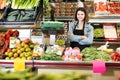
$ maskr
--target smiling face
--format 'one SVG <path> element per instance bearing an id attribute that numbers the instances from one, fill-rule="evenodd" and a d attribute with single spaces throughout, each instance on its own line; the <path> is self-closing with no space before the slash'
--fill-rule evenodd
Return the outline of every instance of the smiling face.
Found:
<path id="1" fill-rule="evenodd" d="M 84 21 L 85 17 L 85 13 L 82 11 L 78 11 L 77 14 L 77 19 L 80 21 Z"/>
<path id="2" fill-rule="evenodd" d="M 79 7 L 79 9 L 78 7 L 75 13 L 75 21 L 81 21 L 88 22 L 89 19 L 88 14 L 86 10 L 87 9 L 83 7 Z"/>

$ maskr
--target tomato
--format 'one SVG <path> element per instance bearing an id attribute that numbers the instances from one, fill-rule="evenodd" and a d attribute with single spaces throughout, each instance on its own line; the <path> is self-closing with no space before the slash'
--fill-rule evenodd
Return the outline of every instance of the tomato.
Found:
<path id="1" fill-rule="evenodd" d="M 9 36 L 11 35 L 13 31 L 10 29 L 8 31 L 7 29 L 6 35 L 10 35 Z"/>
<path id="2" fill-rule="evenodd" d="M 27 37 L 24 41 L 24 43 L 28 44 L 31 40 L 28 38 Z"/>
<path id="3" fill-rule="evenodd" d="M 76 55 L 76 57 L 78 60 L 82 60 L 82 55 Z"/>

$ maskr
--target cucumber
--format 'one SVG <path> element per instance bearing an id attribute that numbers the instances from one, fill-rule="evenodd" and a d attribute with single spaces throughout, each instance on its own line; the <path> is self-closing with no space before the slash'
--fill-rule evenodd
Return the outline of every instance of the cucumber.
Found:
<path id="1" fill-rule="evenodd" d="M 26 13 L 25 17 L 26 15 L 29 16 L 34 15 L 34 11 L 28 11 L 30 12 L 26 11 L 25 13 Z"/>
<path id="2" fill-rule="evenodd" d="M 27 16 L 24 16 L 22 19 L 23 21 L 28 20 L 31 18 Z"/>
<path id="3" fill-rule="evenodd" d="M 20 11 L 21 15 L 25 16 L 23 15 L 25 15 L 25 11 Z"/>
<path id="4" fill-rule="evenodd" d="M 16 21 L 16 16 L 11 16 L 13 15 L 7 17 L 7 21 Z"/>
<path id="5" fill-rule="evenodd" d="M 9 17 L 11 15 L 14 16 L 19 14 L 19 11 L 17 10 L 15 11 L 13 11 L 8 14 Z"/>
<path id="6" fill-rule="evenodd" d="M 19 21 L 20 19 L 21 14 L 18 14 L 16 21 Z"/>

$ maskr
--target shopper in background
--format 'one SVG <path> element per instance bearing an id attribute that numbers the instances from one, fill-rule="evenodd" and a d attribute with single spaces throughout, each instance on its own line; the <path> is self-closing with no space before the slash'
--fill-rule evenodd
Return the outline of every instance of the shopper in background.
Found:
<path id="1" fill-rule="evenodd" d="M 89 19 L 88 16 L 88 14 L 85 7 L 80 7 L 76 10 L 75 15 L 75 21 L 69 25 L 68 38 L 70 41 L 70 45 L 73 49 L 75 47 L 79 47 L 81 51 L 85 48 L 88 47 L 90 47 L 91 43 L 92 45 L 93 39 L 93 31 L 94 29 L 92 25 L 91 27 L 91 25 L 87 23 Z"/>

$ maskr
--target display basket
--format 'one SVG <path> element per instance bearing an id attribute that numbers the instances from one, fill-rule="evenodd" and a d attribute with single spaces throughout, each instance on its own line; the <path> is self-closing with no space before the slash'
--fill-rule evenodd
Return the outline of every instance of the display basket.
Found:
<path id="1" fill-rule="evenodd" d="M 41 11 L 40 13 L 41 9 L 40 11 L 41 8 L 40 7 L 40 2 L 39 0 L 39 4 L 33 8 L 27 9 L 15 9 L 11 7 L 11 4 L 8 5 L 5 9 L 2 20 L 1 20 L 0 24 L 7 25 L 34 25 L 40 16 Z"/>
<path id="2" fill-rule="evenodd" d="M 40 25 L 43 31 L 44 30 L 62 30 L 63 28 L 63 22 L 53 21 L 42 21 Z"/>

